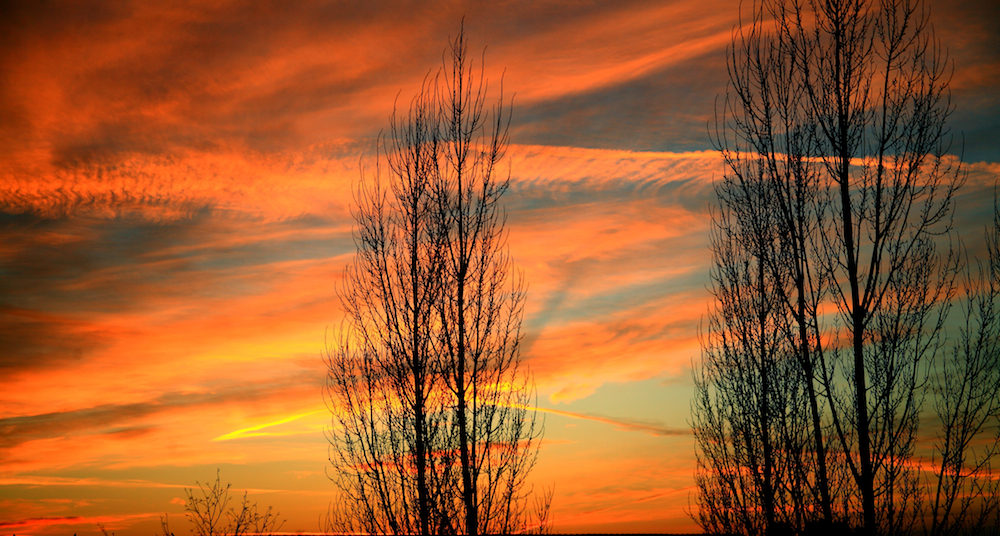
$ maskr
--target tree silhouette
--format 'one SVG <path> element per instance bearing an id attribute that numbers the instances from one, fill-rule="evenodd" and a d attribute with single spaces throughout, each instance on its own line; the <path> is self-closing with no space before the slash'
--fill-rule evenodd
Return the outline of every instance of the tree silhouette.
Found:
<path id="1" fill-rule="evenodd" d="M 695 480 L 699 490 L 697 520 L 706 532 L 754 534 L 770 532 L 796 521 L 787 516 L 802 514 L 806 492 L 800 464 L 796 463 L 806 441 L 806 414 L 801 410 L 804 394 L 788 332 L 792 321 L 774 286 L 781 283 L 763 263 L 755 247 L 770 241 L 764 234 L 774 230 L 770 226 L 745 227 L 724 202 L 713 215 L 712 249 L 714 254 L 711 289 L 716 302 L 709 315 L 707 331 L 702 340 L 705 355 L 701 367 L 695 368 L 696 393 L 692 408 L 695 437 L 700 450 Z M 767 205 L 760 199 L 741 205 L 752 210 L 766 209 Z M 721 184 L 717 190 L 720 196 L 727 195 Z"/>
<path id="2" fill-rule="evenodd" d="M 467 57 L 467 43 L 463 32 L 450 44 L 450 63 L 446 59 L 441 96 L 443 147 L 437 196 L 444 241 L 445 284 L 438 305 L 441 350 L 445 360 L 444 379 L 454 399 L 461 473 L 462 497 L 466 534 L 508 533 L 523 524 L 520 513 L 525 510 L 524 480 L 534 463 L 540 429 L 533 412 L 529 415 L 527 408 L 533 406 L 533 389 L 519 369 L 520 327 L 525 291 L 520 273 L 511 273 L 512 263 L 506 249 L 505 217 L 499 200 L 508 187 L 508 178 L 498 170 L 508 143 L 509 112 L 504 109 L 502 91 L 493 109 L 487 109 L 486 88 L 481 73 L 477 78 Z"/>
<path id="3" fill-rule="evenodd" d="M 962 485 L 968 438 L 996 416 L 991 397 L 946 380 L 933 395 L 945 428 L 937 446 L 942 453 L 938 497 L 929 502 L 914 459 L 921 408 L 930 383 L 971 374 L 986 382 L 984 359 L 969 357 L 973 343 L 955 344 L 954 359 L 946 359 L 945 321 L 956 286 L 958 256 L 938 243 L 950 235 L 954 193 L 963 180 L 962 169 L 948 158 L 946 119 L 951 111 L 946 62 L 929 27 L 928 12 L 919 0 L 767 0 L 753 5 L 750 20 L 736 28 L 728 55 L 730 87 L 713 137 L 728 170 L 716 187 L 720 205 L 715 218 L 713 288 L 716 304 L 710 315 L 692 417 L 699 448 L 699 521 L 706 530 L 747 533 L 776 532 L 788 523 L 801 529 L 845 522 L 863 527 L 867 534 L 906 534 L 927 519 L 948 518 L 951 527 L 964 526 L 943 497 Z M 997 338 L 984 293 L 976 291 L 965 310 L 979 313 L 960 340 Z M 990 491 L 963 503 L 989 512 Z M 800 400 L 805 411 L 786 412 L 786 400 Z M 995 452 L 987 447 L 975 458 L 987 465 Z M 790 461 L 788 470 L 781 469 L 781 455 Z M 975 477 L 965 485 L 983 485 Z M 941 374 L 928 374 L 935 363 Z"/>
<path id="4" fill-rule="evenodd" d="M 1000 450 L 1000 396 L 1000 323 L 1000 213 L 995 205 L 993 225 L 986 232 L 987 261 L 975 263 L 964 275 L 965 296 L 961 303 L 963 322 L 952 346 L 952 359 L 941 360 L 936 365 L 934 383 L 934 411 L 943 426 L 937 435 L 936 452 L 939 458 L 934 468 L 936 478 L 930 498 L 930 526 L 926 533 L 935 536 L 959 534 L 963 532 L 982 534 L 1000 534 L 1000 482 L 996 478 L 993 465 Z"/>
<path id="5" fill-rule="evenodd" d="M 435 301 L 443 288 L 442 229 L 435 214 L 437 207 L 435 188 L 439 135 L 433 85 L 425 85 L 400 124 L 393 115 L 389 139 L 378 143 L 385 147 L 391 181 L 384 186 L 379 163 L 372 179 L 358 187 L 354 214 L 357 254 L 346 272 L 340 300 L 347 316 L 340 340 L 328 352 L 327 402 L 333 414 L 333 427 L 329 430 L 330 458 L 335 467 L 334 479 L 343 493 L 341 517 L 336 519 L 345 529 L 384 534 L 434 534 L 453 524 L 441 494 L 447 491 L 448 481 L 437 475 L 452 465 L 447 428 L 449 417 L 441 374 L 441 364 L 435 349 Z"/>
<path id="6" fill-rule="evenodd" d="M 877 3 L 838 1 L 821 4 L 813 13 L 814 30 L 796 26 L 808 113 L 831 209 L 829 218 L 824 218 L 819 259 L 848 338 L 832 341 L 830 351 L 844 372 L 846 401 L 839 404 L 832 379 L 825 382 L 838 439 L 861 497 L 863 525 L 869 533 L 906 531 L 915 491 L 911 464 L 921 398 L 921 366 L 939 350 L 943 313 L 940 305 L 951 297 L 950 264 L 938 256 L 934 236 L 949 232 L 953 193 L 961 179 L 943 157 L 947 148 L 945 121 L 950 111 L 944 61 L 928 27 L 928 15 L 922 3 L 906 0 L 882 1 Z"/>
<path id="7" fill-rule="evenodd" d="M 197 481 L 198 490 L 185 488 L 185 513 L 194 526 L 192 532 L 196 536 L 268 536 L 281 529 L 284 521 L 279 519 L 280 514 L 269 507 L 263 511 L 258 509 L 257 503 L 250 503 L 247 491 L 237 505 L 229 506 L 232 499 L 230 495 L 231 484 L 222 485 L 220 476 L 217 470 L 216 482 L 203 484 Z M 174 536 L 170 530 L 167 515 L 161 518 L 161 529 L 164 536 Z M 107 533 L 101 525 L 102 532 Z"/>
<path id="8" fill-rule="evenodd" d="M 328 373 L 326 395 L 334 420 L 328 435 L 334 479 L 343 493 L 342 501 L 330 510 L 329 524 L 336 529 L 395 534 L 508 533 L 525 530 L 528 523 L 526 479 L 535 462 L 542 429 L 535 416 L 533 384 L 520 362 L 519 345 L 525 290 L 519 273 L 514 271 L 506 246 L 505 215 L 500 200 L 509 182 L 499 171 L 508 141 L 509 112 L 501 95 L 494 107 L 487 107 L 487 86 L 481 72 L 474 73 L 463 31 L 446 49 L 443 71 L 428 77 L 405 117 L 391 116 L 389 136 L 379 142 L 387 163 L 388 184 L 383 183 L 381 163 L 357 191 L 355 212 L 357 255 L 347 271 L 341 297 L 347 317 L 339 339 L 327 352 Z"/>

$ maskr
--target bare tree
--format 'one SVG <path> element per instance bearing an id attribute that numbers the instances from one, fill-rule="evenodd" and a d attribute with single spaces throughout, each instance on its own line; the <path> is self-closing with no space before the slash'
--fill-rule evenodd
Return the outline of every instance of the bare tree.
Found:
<path id="1" fill-rule="evenodd" d="M 935 369 L 934 388 L 934 411 L 941 423 L 934 452 L 938 457 L 930 502 L 929 525 L 924 532 L 934 536 L 962 534 L 1000 534 L 1000 484 L 995 475 L 995 460 L 1000 451 L 1000 373 L 1000 230 L 1000 216 L 995 207 L 993 224 L 986 234 L 987 262 L 974 262 L 966 271 L 964 281 L 965 294 L 961 304 L 963 319 L 959 334 L 952 344 L 952 358 L 939 361 Z"/>
<path id="2" fill-rule="evenodd" d="M 506 249 L 505 214 L 499 200 L 509 184 L 497 171 L 506 149 L 509 115 L 501 96 L 495 108 L 486 108 L 487 87 L 481 72 L 473 72 L 463 31 L 446 51 L 444 70 L 428 78 L 405 118 L 392 117 L 390 132 L 383 146 L 388 167 L 388 186 L 384 185 L 378 164 L 372 181 L 359 188 L 355 209 L 357 255 L 347 272 L 341 298 L 347 317 L 339 341 L 327 351 L 328 372 L 326 396 L 334 421 L 328 435 L 335 480 L 343 493 L 341 502 L 330 510 L 329 523 L 333 529 L 397 534 L 508 533 L 525 530 L 529 523 L 526 479 L 536 459 L 541 426 L 536 417 L 533 383 L 520 363 L 519 348 L 525 289 Z"/>
<path id="3" fill-rule="evenodd" d="M 793 320 L 776 287 L 790 285 L 790 281 L 766 265 L 764 249 L 775 248 L 776 240 L 767 184 L 725 179 L 715 186 L 721 203 L 713 215 L 713 231 L 711 245 L 713 253 L 712 290 L 715 301 L 702 342 L 704 349 L 700 366 L 695 368 L 696 394 L 692 410 L 692 423 L 699 451 L 696 481 L 699 489 L 697 521 L 706 532 L 740 534 L 778 533 L 805 524 L 806 505 L 811 504 L 807 479 L 800 460 L 808 443 L 808 420 L 804 405 L 805 383 L 797 362 L 792 333 Z"/>
<path id="4" fill-rule="evenodd" d="M 284 523 L 279 517 L 280 513 L 273 511 L 271 506 L 262 512 L 258 508 L 257 503 L 250 503 L 246 491 L 238 504 L 230 506 L 232 498 L 230 494 L 231 484 L 222 485 L 218 470 L 216 481 L 210 484 L 197 482 L 198 490 L 184 488 L 186 496 L 185 513 L 194 526 L 192 532 L 196 536 L 244 536 L 252 534 L 256 536 L 268 536 L 279 530 Z M 164 536 L 174 536 L 169 527 L 168 520 L 165 515 L 161 520 L 161 527 Z"/>
<path id="5" fill-rule="evenodd" d="M 502 89 L 494 107 L 487 108 L 487 85 L 481 72 L 474 73 L 464 32 L 459 33 L 446 53 L 440 102 L 442 131 L 444 140 L 437 195 L 444 239 L 445 283 L 438 305 L 441 351 L 446 361 L 444 379 L 454 399 L 461 475 L 462 503 L 466 534 L 508 533 L 523 525 L 527 496 L 523 491 L 526 477 L 534 463 L 541 430 L 534 411 L 533 389 L 527 376 L 520 370 L 519 347 L 525 288 L 519 271 L 512 273 L 512 263 L 506 245 L 505 216 L 500 200 L 510 181 L 499 169 L 508 143 L 509 111 L 504 107 Z"/>
<path id="6" fill-rule="evenodd" d="M 793 321 L 787 334 L 801 369 L 808 404 L 812 439 L 809 451 L 815 464 L 810 464 L 814 499 L 822 520 L 828 524 L 833 521 L 833 501 L 822 417 L 823 405 L 818 392 L 819 375 L 817 369 L 823 361 L 819 335 L 818 309 L 825 296 L 825 284 L 814 254 L 819 228 L 829 208 L 828 198 L 821 195 L 821 176 L 811 156 L 816 155 L 816 146 L 797 57 L 800 45 L 782 4 L 754 4 L 751 21 L 745 34 L 742 26 L 734 38 L 728 58 L 732 93 L 726 98 L 723 118 L 716 123 L 715 143 L 722 153 L 729 172 L 725 180 L 731 192 L 727 201 L 754 226 L 772 226 L 773 243 L 756 246 L 760 261 L 775 279 L 784 282 L 773 287 L 777 299 L 787 310 Z M 739 206 L 752 201 L 743 190 L 767 191 L 762 207 L 750 211 Z M 767 19 L 773 20 L 773 31 L 767 32 Z"/>
<path id="7" fill-rule="evenodd" d="M 809 436 L 772 438 L 770 447 L 759 446 L 762 452 L 777 450 L 789 454 L 791 462 L 790 497 L 794 515 L 786 515 L 784 522 L 800 528 L 821 519 L 828 527 L 834 520 L 833 503 L 836 468 L 829 468 L 821 369 L 823 358 L 817 314 L 825 295 L 825 281 L 815 253 L 820 231 L 830 204 L 827 196 L 822 195 L 820 170 L 814 158 L 817 144 L 807 117 L 809 110 L 798 60 L 801 46 L 783 2 L 765 2 L 753 4 L 749 22 L 738 27 L 726 55 L 731 83 L 720 114 L 716 119 L 713 140 L 728 169 L 715 188 L 720 204 L 712 245 L 715 258 L 713 285 L 717 306 L 710 319 L 704 360 L 719 361 L 714 351 L 720 330 L 727 333 L 732 352 L 760 353 L 762 344 L 735 335 L 748 331 L 739 316 L 722 314 L 734 296 L 765 293 L 756 301 L 767 304 L 771 316 L 786 319 L 777 326 L 768 327 L 762 315 L 755 329 L 764 329 L 777 338 L 770 346 L 782 349 L 785 369 L 780 379 L 797 378 L 798 402 L 809 410 L 787 428 Z M 761 405 L 730 406 L 734 412 L 750 412 L 762 419 L 776 419 L 779 414 L 761 416 Z M 721 390 L 737 388 L 718 383 L 719 376 L 702 377 L 697 396 L 702 399 L 706 381 Z M 736 375 L 732 381 L 759 381 L 762 387 L 775 382 L 762 377 L 763 369 L 755 375 Z M 758 529 L 774 526 L 775 516 L 765 507 L 765 522 Z M 772 488 L 762 506 L 775 503 L 779 489 Z M 747 524 L 740 532 L 759 532 Z M 704 374 L 719 363 L 706 364 Z M 755 278 L 740 272 L 757 271 Z M 730 422 L 741 418 L 734 414 L 727 418 Z"/>
<path id="8" fill-rule="evenodd" d="M 823 419 L 824 408 L 818 388 L 821 379 L 817 369 L 822 357 L 819 341 L 817 310 L 824 296 L 824 282 L 813 253 L 818 229 L 828 205 L 821 196 L 817 164 L 809 157 L 815 153 L 815 143 L 806 120 L 807 108 L 796 60 L 798 47 L 795 36 L 790 34 L 781 2 L 754 3 L 749 23 L 738 27 L 726 55 L 731 84 L 720 115 L 716 119 L 713 142 L 722 155 L 727 171 L 716 188 L 722 211 L 730 212 L 732 217 L 716 220 L 716 228 L 737 236 L 724 246 L 741 248 L 759 264 L 760 282 L 732 280 L 729 285 L 745 285 L 772 294 L 773 307 L 789 317 L 781 343 L 794 350 L 787 357 L 797 360 L 809 421 L 807 427 L 812 440 L 800 446 L 799 458 L 808 457 L 813 463 L 799 463 L 795 473 L 803 488 L 799 503 L 813 505 L 826 525 L 833 521 L 833 499 Z M 801 507 L 794 523 L 800 526 L 814 518 Z M 723 244 L 715 239 L 716 270 L 724 260 L 718 256 Z M 765 279 L 774 282 L 763 287 Z"/>
<path id="9" fill-rule="evenodd" d="M 551 514 L 551 506 L 554 496 L 555 488 L 554 485 L 546 488 L 539 494 L 535 494 L 533 510 L 534 518 L 534 522 L 528 533 L 532 534 L 545 535 L 552 534 L 552 530 L 553 520 Z"/>
<path id="10" fill-rule="evenodd" d="M 810 493 L 801 505 L 828 524 L 840 520 L 861 524 L 867 533 L 909 533 L 919 519 L 923 494 L 912 460 L 929 365 L 940 355 L 944 344 L 944 324 L 958 266 L 954 254 L 939 254 L 939 238 L 950 235 L 953 194 L 962 181 L 961 168 L 949 165 L 946 120 L 951 110 L 945 61 L 929 28 L 927 10 L 919 0 L 766 0 L 754 4 L 750 23 L 737 27 L 729 57 L 731 90 L 714 137 L 728 168 L 718 192 L 724 210 L 731 211 L 743 237 L 735 243 L 762 274 L 757 284 L 745 279 L 743 285 L 769 293 L 790 318 L 782 345 L 793 349 L 808 409 L 810 442 L 795 471 Z M 734 406 L 734 410 L 759 415 L 758 407 Z M 711 320 L 705 359 L 712 359 Z M 771 519 L 766 502 L 761 504 L 769 528 Z M 718 259 L 720 241 L 712 243 Z M 722 304 L 716 279 L 716 302 Z"/>
<path id="11" fill-rule="evenodd" d="M 832 208 L 822 224 L 819 260 L 847 337 L 830 336 L 834 360 L 842 366 L 845 397 L 837 398 L 838 384 L 832 379 L 833 367 L 824 367 L 825 385 L 837 435 L 861 497 L 862 523 L 868 533 L 907 533 L 915 519 L 914 506 L 918 500 L 911 460 L 922 401 L 923 367 L 939 351 L 947 301 L 951 298 L 954 264 L 937 253 L 936 238 L 949 232 L 953 195 L 962 180 L 958 170 L 948 166 L 946 118 L 950 112 L 945 61 L 928 27 L 928 12 L 920 0 L 832 0 L 813 4 L 811 10 L 792 4 L 789 31 L 800 45 L 798 63 L 805 95 L 808 123 L 817 146 L 816 156 L 822 163 L 822 182 Z"/>
<path id="12" fill-rule="evenodd" d="M 378 142 L 385 150 L 390 178 L 388 185 L 383 184 L 380 153 L 374 176 L 358 188 L 355 211 L 357 256 L 347 270 L 340 300 L 347 316 L 341 338 L 327 353 L 328 370 L 326 396 L 334 421 L 328 434 L 335 481 L 343 493 L 341 529 L 383 534 L 432 534 L 451 524 L 447 511 L 432 494 L 434 475 L 450 466 L 446 428 L 448 416 L 436 354 L 435 302 L 443 287 L 442 243 L 435 193 L 440 138 L 433 82 L 431 78 L 410 105 L 409 115 L 399 121 L 393 113 L 389 138 Z"/>

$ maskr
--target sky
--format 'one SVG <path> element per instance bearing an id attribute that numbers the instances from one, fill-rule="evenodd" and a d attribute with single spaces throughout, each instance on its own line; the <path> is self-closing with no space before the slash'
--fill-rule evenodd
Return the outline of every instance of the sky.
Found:
<path id="1" fill-rule="evenodd" d="M 185 534 L 184 490 L 219 477 L 258 503 L 281 511 L 285 532 L 314 531 L 337 490 L 328 478 L 323 350 L 343 319 L 336 289 L 354 252 L 352 194 L 395 105 L 408 103 L 462 24 L 493 91 L 514 98 L 508 164 L 512 182 L 505 198 L 511 255 L 528 285 L 521 357 L 533 374 L 546 433 L 531 481 L 537 490 L 554 485 L 553 526 L 559 532 L 680 532 L 697 530 L 687 513 L 693 497 L 694 442 L 688 426 L 692 364 L 699 358 L 698 327 L 708 308 L 708 211 L 722 166 L 707 134 L 717 98 L 726 92 L 725 50 L 740 14 L 737 0 L 680 0 L 665 2 L 190 2 L 0 2 L 0 534 L 96 534 L 98 522 L 119 535 L 152 534 L 166 513 L 176 534 Z M 1000 164 L 1000 5 L 987 0 L 932 1 L 933 29 L 953 61 L 951 130 L 969 178 L 957 198 L 956 227 L 972 252 L 980 248 Z"/>

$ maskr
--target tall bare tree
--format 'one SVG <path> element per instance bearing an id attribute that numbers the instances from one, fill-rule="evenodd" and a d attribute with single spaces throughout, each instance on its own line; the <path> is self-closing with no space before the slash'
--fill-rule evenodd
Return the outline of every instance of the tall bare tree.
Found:
<path id="1" fill-rule="evenodd" d="M 960 303 L 963 321 L 951 346 L 951 359 L 940 360 L 934 370 L 934 413 L 941 423 L 935 447 L 938 462 L 934 464 L 935 476 L 929 502 L 929 524 L 924 533 L 934 536 L 949 536 L 963 533 L 1000 534 L 1000 481 L 996 477 L 996 459 L 1000 451 L 1000 366 L 1000 216 L 995 205 L 993 225 L 986 232 L 986 262 L 973 262 L 965 273 L 964 284 L 965 294 Z"/>
<path id="2" fill-rule="evenodd" d="M 840 520 L 862 525 L 867 533 L 908 533 L 920 519 L 923 495 L 913 460 L 920 414 L 928 383 L 927 368 L 944 349 L 944 323 L 955 286 L 956 256 L 938 253 L 940 239 L 950 234 L 954 191 L 962 183 L 961 167 L 949 165 L 946 120 L 951 111 L 945 58 L 928 25 L 928 11 L 920 0 L 766 0 L 754 4 L 751 19 L 737 28 L 729 57 L 731 90 L 714 137 L 728 167 L 718 192 L 725 209 L 731 211 L 742 229 L 754 230 L 737 243 L 773 282 L 749 287 L 769 291 L 791 319 L 783 345 L 794 349 L 809 415 L 810 447 L 798 463 L 810 496 L 809 509 L 827 524 Z M 713 357 L 709 341 L 705 359 Z"/>
<path id="3" fill-rule="evenodd" d="M 448 411 L 437 354 L 435 302 L 444 288 L 442 256 L 443 232 L 437 216 L 436 187 L 440 137 L 433 78 L 412 102 L 407 116 L 399 120 L 394 113 L 388 138 L 378 141 L 388 163 L 389 181 L 384 180 L 380 156 L 373 177 L 361 184 L 356 195 L 355 226 L 356 257 L 347 269 L 340 299 L 347 317 L 339 340 L 327 352 L 328 372 L 326 394 L 334 421 L 328 435 L 335 480 L 343 493 L 341 528 L 381 534 L 435 534 L 452 522 L 442 504 L 439 472 L 451 465 L 447 435 Z"/>
<path id="4" fill-rule="evenodd" d="M 733 534 L 777 533 L 784 527 L 801 526 L 805 520 L 794 518 L 805 513 L 807 486 L 798 459 L 802 456 L 808 429 L 803 403 L 803 383 L 789 335 L 792 319 L 774 287 L 788 282 L 773 278 L 773 272 L 765 266 L 757 248 L 771 245 L 773 226 L 752 224 L 769 220 L 764 214 L 744 219 L 724 201 L 714 214 L 712 290 L 716 302 L 709 315 L 701 366 L 695 368 L 696 393 L 692 410 L 692 423 L 699 451 L 696 483 L 700 492 L 696 520 L 706 532 Z M 720 198 L 734 201 L 729 195 L 766 194 L 764 188 L 728 190 L 725 182 L 716 186 Z M 744 198 L 738 205 L 750 211 L 768 209 L 762 197 Z"/>
<path id="5" fill-rule="evenodd" d="M 808 122 L 817 145 L 815 157 L 822 162 L 822 182 L 832 208 L 822 224 L 819 260 L 847 337 L 830 336 L 834 360 L 842 365 L 844 390 L 831 378 L 833 370 L 824 367 L 825 385 L 839 442 L 861 497 L 862 522 L 868 534 L 907 532 L 914 519 L 915 485 L 911 461 L 923 392 L 922 369 L 940 350 L 945 305 L 952 293 L 953 262 L 938 255 L 936 237 L 949 233 L 953 196 L 962 179 L 958 169 L 948 166 L 946 119 L 951 110 L 945 59 L 928 26 L 928 11 L 920 0 L 829 0 L 812 4 L 810 9 L 791 4 L 788 31 L 800 46 L 798 62 L 805 97 Z"/>
<path id="6" fill-rule="evenodd" d="M 520 367 L 519 347 L 525 290 L 520 272 L 514 272 L 506 245 L 505 216 L 500 200 L 508 187 L 509 177 L 499 169 L 508 144 L 509 111 L 504 105 L 502 88 L 494 106 L 488 106 L 482 63 L 477 74 L 468 56 L 468 42 L 461 31 L 446 51 L 440 96 L 441 126 L 444 141 L 437 194 L 439 216 L 444 230 L 445 284 L 438 306 L 441 351 L 446 361 L 444 379 L 455 401 L 454 421 L 457 428 L 465 534 L 508 533 L 521 525 L 527 497 L 523 492 L 525 478 L 534 463 L 541 430 L 533 412 L 533 389 Z"/>
<path id="7" fill-rule="evenodd" d="M 519 272 L 515 271 L 506 246 L 505 214 L 500 199 L 508 187 L 508 177 L 499 171 L 508 142 L 509 111 L 501 94 L 494 107 L 487 106 L 487 83 L 468 58 L 466 36 L 461 31 L 446 51 L 443 71 L 428 77 L 405 118 L 393 117 L 385 148 L 389 180 L 384 187 L 378 166 L 373 181 L 359 189 L 355 214 L 358 253 L 345 278 L 342 302 L 348 315 L 341 338 L 328 353 L 327 397 L 335 420 L 330 432 L 331 458 L 344 499 L 330 517 L 336 528 L 377 533 L 511 533 L 526 530 L 529 523 L 526 479 L 535 462 L 542 428 L 536 417 L 533 382 L 520 362 L 520 327 L 526 290 Z"/>
<path id="8" fill-rule="evenodd" d="M 733 213 L 739 227 L 753 231 L 736 241 L 738 246 L 749 250 L 773 283 L 769 288 L 776 306 L 789 316 L 785 344 L 795 349 L 791 356 L 797 360 L 808 412 L 811 440 L 801 453 L 814 463 L 799 464 L 798 472 L 808 492 L 803 497 L 828 525 L 833 521 L 833 499 L 823 419 L 824 409 L 819 389 L 822 355 L 819 343 L 817 312 L 824 295 L 824 282 L 814 254 L 818 230 L 829 204 L 820 193 L 820 176 L 815 162 L 809 157 L 815 153 L 815 139 L 806 118 L 808 109 L 797 61 L 798 45 L 781 2 L 753 3 L 748 24 L 739 26 L 726 53 L 731 83 L 712 138 L 728 169 L 716 189 L 722 206 Z"/>

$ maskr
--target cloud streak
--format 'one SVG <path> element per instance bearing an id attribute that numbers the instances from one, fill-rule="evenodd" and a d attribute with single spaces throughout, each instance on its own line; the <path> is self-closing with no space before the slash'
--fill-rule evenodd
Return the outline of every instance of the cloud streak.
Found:
<path id="1" fill-rule="evenodd" d="M 572 412 L 550 408 L 527 406 L 521 408 L 575 419 L 579 419 L 593 421 L 611 425 L 618 429 L 637 432 L 646 433 L 656 436 L 685 436 L 691 434 L 690 429 L 682 429 L 670 428 L 658 423 L 639 422 L 634 420 L 609 417 L 600 415 Z"/>

